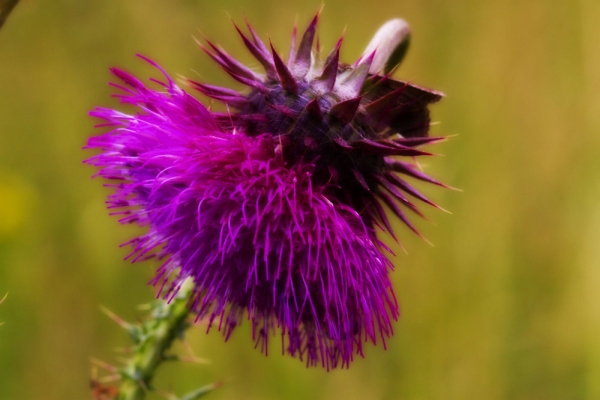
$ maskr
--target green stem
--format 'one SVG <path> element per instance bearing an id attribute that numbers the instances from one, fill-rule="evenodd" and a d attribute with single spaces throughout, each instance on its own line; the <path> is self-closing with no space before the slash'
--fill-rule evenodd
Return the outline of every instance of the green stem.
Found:
<path id="1" fill-rule="evenodd" d="M 159 365 L 169 357 L 165 354 L 176 339 L 183 337 L 183 333 L 190 326 L 186 321 L 189 311 L 188 301 L 193 289 L 193 282 L 189 279 L 183 283 L 174 299 L 169 304 L 165 301 L 156 301 L 152 308 L 152 314 L 151 319 L 141 325 L 136 326 L 130 325 L 128 330 L 135 344 L 134 352 L 130 360 L 121 372 L 122 378 L 118 400 L 141 400 L 145 398 L 146 394 L 151 388 L 151 381 Z"/>
<path id="2" fill-rule="evenodd" d="M 14 7 L 15 7 L 19 0 L 0 0 L 0 28 L 1 28 Z"/>

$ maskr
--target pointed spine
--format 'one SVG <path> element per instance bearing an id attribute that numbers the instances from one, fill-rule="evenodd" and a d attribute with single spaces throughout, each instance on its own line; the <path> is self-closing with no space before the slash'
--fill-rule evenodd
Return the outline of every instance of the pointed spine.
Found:
<path id="1" fill-rule="evenodd" d="M 248 99 L 240 93 L 230 89 L 211 85 L 203 84 L 192 80 L 188 80 L 188 82 L 192 88 L 213 99 L 226 103 L 231 106 L 238 108 L 242 107 L 248 103 Z"/>
<path id="2" fill-rule="evenodd" d="M 286 116 L 291 118 L 295 118 L 296 117 L 296 113 L 288 107 L 287 107 L 283 105 L 275 104 L 271 104 L 267 103 L 267 106 Z"/>
<path id="3" fill-rule="evenodd" d="M 217 46 L 210 41 L 205 39 L 206 43 L 213 49 L 214 53 L 218 57 L 222 64 L 222 65 L 227 67 L 233 72 L 241 76 L 251 80 L 260 81 L 262 77 L 243 64 L 238 61 L 221 48 Z"/>
<path id="4" fill-rule="evenodd" d="M 354 176 L 357 181 L 366 191 L 370 192 L 371 190 L 368 185 L 364 177 L 360 172 L 358 169 L 352 169 L 352 172 Z"/>
<path id="5" fill-rule="evenodd" d="M 387 156 L 404 156 L 408 157 L 432 155 L 434 154 L 399 145 L 387 140 L 382 140 L 374 141 L 367 139 L 361 139 L 353 142 L 353 145 L 358 148 L 369 154 Z"/>
<path id="6" fill-rule="evenodd" d="M 260 79 L 250 78 L 240 73 L 233 68 L 226 60 L 222 59 L 219 55 L 212 52 L 207 48 L 199 42 L 197 40 L 197 43 L 204 52 L 216 62 L 220 65 L 223 70 L 229 74 L 232 78 L 245 85 L 253 88 L 259 91 L 264 93 L 269 90 L 262 84 Z"/>
<path id="7" fill-rule="evenodd" d="M 416 205 L 409 201 L 407 197 L 396 187 L 387 179 L 380 175 L 372 175 L 384 189 L 395 198 L 418 215 L 424 217 Z"/>
<path id="8" fill-rule="evenodd" d="M 414 226 L 411 222 L 406 216 L 399 206 L 388 193 L 382 192 L 381 191 L 376 194 L 390 209 L 398 218 L 416 234 L 423 239 L 426 240 Z"/>
<path id="9" fill-rule="evenodd" d="M 344 125 L 351 122 L 356 114 L 360 103 L 363 97 L 357 97 L 355 98 L 340 102 L 331 107 L 329 113 L 334 117 L 340 121 Z"/>
<path id="10" fill-rule="evenodd" d="M 269 50 L 265 44 L 260 38 L 249 23 L 250 22 L 246 21 L 246 25 L 251 35 L 255 45 L 256 45 L 263 54 L 269 54 Z"/>
<path id="11" fill-rule="evenodd" d="M 313 87 L 318 91 L 322 93 L 326 93 L 332 91 L 335 85 L 337 77 L 337 73 L 339 62 L 340 49 L 341 43 L 341 39 L 340 39 L 332 53 L 328 58 L 322 74 L 317 78 L 313 82 Z"/>
<path id="12" fill-rule="evenodd" d="M 357 66 L 352 69 L 343 79 L 338 79 L 335 86 L 334 91 L 343 99 L 348 99 L 356 97 L 360 94 L 361 90 L 366 79 L 367 78 L 369 69 L 374 57 L 375 51 L 365 59 L 360 61 Z"/>
<path id="13" fill-rule="evenodd" d="M 372 217 L 376 217 L 375 221 L 379 220 L 384 226 L 393 239 L 397 241 L 398 240 L 395 235 L 394 231 L 385 211 L 381 205 L 379 201 L 373 201 L 372 203 L 375 210 L 370 212 Z M 377 225 L 381 226 L 380 224 Z"/>
<path id="14" fill-rule="evenodd" d="M 320 11 L 315 16 L 307 28 L 301 40 L 294 58 L 294 62 L 290 67 L 294 74 L 299 77 L 304 77 L 310 68 L 311 58 L 311 53 Z"/>
<path id="15" fill-rule="evenodd" d="M 290 67 L 294 64 L 295 60 L 296 53 L 297 31 L 297 21 L 296 21 L 293 28 L 288 58 L 288 67 Z"/>
<path id="16" fill-rule="evenodd" d="M 433 143 L 440 142 L 447 140 L 447 137 L 413 137 L 409 138 L 399 137 L 395 139 L 389 139 L 394 142 L 404 146 L 411 147 L 417 147 Z"/>
<path id="17" fill-rule="evenodd" d="M 287 91 L 295 95 L 298 95 L 298 85 L 296 80 L 279 56 L 271 43 L 270 43 L 275 68 L 279 77 L 282 87 Z"/>
<path id="18" fill-rule="evenodd" d="M 269 77 L 274 78 L 275 76 L 275 70 L 269 53 L 264 53 L 261 48 L 247 38 L 234 22 L 233 24 L 235 28 L 242 39 L 245 46 L 250 52 L 261 64 Z"/>
<path id="19" fill-rule="evenodd" d="M 446 188 L 450 188 L 450 187 L 440 182 L 417 170 L 415 167 L 408 163 L 397 160 L 386 160 L 387 164 L 391 169 L 393 171 L 405 174 L 419 180 L 434 184 Z"/>
<path id="20" fill-rule="evenodd" d="M 406 182 L 400 178 L 396 175 L 390 172 L 384 173 L 384 175 L 388 182 L 392 184 L 415 198 L 419 199 L 423 202 L 441 210 L 446 211 L 430 200 Z"/>
<path id="21" fill-rule="evenodd" d="M 315 117 L 319 120 L 323 120 L 323 113 L 319 104 L 317 98 L 315 98 L 309 102 L 305 107 L 306 111 L 310 114 Z"/>

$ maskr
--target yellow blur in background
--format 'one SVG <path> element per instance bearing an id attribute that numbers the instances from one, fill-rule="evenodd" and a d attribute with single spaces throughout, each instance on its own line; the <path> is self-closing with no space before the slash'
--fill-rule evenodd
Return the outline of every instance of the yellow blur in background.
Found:
<path id="1" fill-rule="evenodd" d="M 423 166 L 433 177 L 463 190 L 458 193 L 424 185 L 421 189 L 453 215 L 427 209 L 428 221 L 417 221 L 419 228 L 435 246 L 431 247 L 401 227 L 400 239 L 408 253 L 398 252 L 392 277 L 403 312 L 387 350 L 373 346 L 347 370 L 306 369 L 300 361 L 279 355 L 280 343 L 274 340 L 268 358 L 254 350 L 247 323 L 225 344 L 220 333 L 199 325 L 189 331 L 188 340 L 197 355 L 212 360 L 210 365 L 167 364 L 159 372 L 155 385 L 180 393 L 216 380 L 227 381 L 209 399 L 460 399 L 600 399 L 600 3 L 593 0 L 454 0 L 357 1 L 327 0 L 319 28 L 322 48 L 329 50 L 346 27 L 341 59 L 354 62 L 379 26 L 392 17 L 402 17 L 412 25 L 413 39 L 407 58 L 394 76 L 446 92 L 448 97 L 433 107 L 433 135 L 458 135 L 430 150 L 445 156 L 429 158 Z M 90 398 L 91 356 L 116 364 L 119 355 L 114 349 L 128 345 L 126 334 L 99 311 L 99 304 L 130 320 L 142 314 L 135 307 L 152 299 L 155 291 L 146 285 L 157 266 L 151 262 L 133 266 L 122 260 L 129 250 L 117 246 L 141 231 L 134 227 L 121 227 L 103 208 L 107 189 L 90 177 L 95 171 L 81 162 L 92 154 L 81 150 L 96 123 L 87 113 L 94 106 L 120 107 L 110 95 L 108 67 L 120 66 L 145 79 L 157 73 L 133 55 L 140 52 L 161 64 L 167 71 L 211 83 L 239 88 L 198 49 L 191 36 L 207 35 L 243 61 L 253 63 L 230 24 L 248 19 L 263 38 L 270 37 L 280 53 L 286 53 L 295 17 L 303 30 L 322 0 L 242 0 L 238 1 L 164 0 L 22 0 L 0 32 L 0 297 L 9 292 L 0 314 L 0 400 L 73 400 Z"/>

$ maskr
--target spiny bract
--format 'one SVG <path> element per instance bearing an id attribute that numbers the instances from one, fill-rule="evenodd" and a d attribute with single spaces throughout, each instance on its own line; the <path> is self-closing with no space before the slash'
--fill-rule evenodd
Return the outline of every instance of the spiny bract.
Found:
<path id="1" fill-rule="evenodd" d="M 89 140 L 87 147 L 100 149 L 102 153 L 86 161 L 100 168 L 99 175 L 113 182 L 115 193 L 109 196 L 108 206 L 122 216 L 121 222 L 148 226 L 149 232 L 131 241 L 133 261 L 156 257 L 164 260 L 153 283 L 164 286 L 173 272 L 172 292 L 185 277 L 193 277 L 197 289 L 192 305 L 199 318 L 207 318 L 228 336 L 245 317 L 251 321 L 255 343 L 267 353 L 269 335 L 281 333 L 283 351 L 328 369 L 348 365 L 356 354 L 363 355 L 363 342 L 384 340 L 393 333 L 391 321 L 398 317 L 398 307 L 388 275 L 392 265 L 383 253 L 390 251 L 376 238 L 376 226 L 394 235 L 382 203 L 416 233 L 404 210 L 421 213 L 409 197 L 436 206 L 408 183 L 402 175 L 444 186 L 419 171 L 413 164 L 397 158 L 429 155 L 418 147 L 441 139 L 427 137 L 429 122 L 428 104 L 439 100 L 443 94 L 381 75 L 384 64 L 370 51 L 351 66 L 339 62 L 341 40 L 322 62 L 313 45 L 318 17 L 314 18 L 296 47 L 295 29 L 288 61 L 284 62 L 272 46 L 267 47 L 248 24 L 248 36 L 235 26 L 247 48 L 265 69 L 264 76 L 245 66 L 209 41 L 200 46 L 232 77 L 250 88 L 248 94 L 189 80 L 190 87 L 226 105 L 227 113 L 212 112 L 176 84 L 166 74 L 158 89 L 151 88 L 124 71 L 112 68 L 112 73 L 124 82 L 119 99 L 138 108 L 136 115 L 100 108 L 91 112 L 113 130 Z"/>

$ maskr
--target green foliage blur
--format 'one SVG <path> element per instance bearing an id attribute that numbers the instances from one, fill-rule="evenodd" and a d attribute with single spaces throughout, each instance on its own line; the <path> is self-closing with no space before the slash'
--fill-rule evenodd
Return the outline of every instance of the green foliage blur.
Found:
<path id="1" fill-rule="evenodd" d="M 459 192 L 424 186 L 422 190 L 453 215 L 426 209 L 429 220 L 416 222 L 434 248 L 402 229 L 399 237 L 407 252 L 397 249 L 393 279 L 402 311 L 393 339 L 384 348 L 369 346 L 365 359 L 358 358 L 349 370 L 306 369 L 300 361 L 280 356 L 280 344 L 274 339 L 268 358 L 254 350 L 247 323 L 226 344 L 216 329 L 207 335 L 202 324 L 189 331 L 188 341 L 198 356 L 212 360 L 212 365 L 167 364 L 159 373 L 156 385 L 180 393 L 216 380 L 227 381 L 209 399 L 405 399 L 600 399 L 600 97 L 600 3 L 593 0 L 424 0 L 385 1 L 327 0 L 319 27 L 322 47 L 327 51 L 347 27 L 341 58 L 354 62 L 379 26 L 392 17 L 403 17 L 412 25 L 413 39 L 407 58 L 394 76 L 446 92 L 448 97 L 433 107 L 434 135 L 457 135 L 430 150 L 445 156 L 429 158 L 421 165 L 433 176 L 464 191 Z M 0 297 L 9 292 L 0 314 L 0 400 L 65 400 L 90 399 L 89 384 L 92 374 L 89 356 L 117 364 L 115 348 L 128 345 L 126 334 L 98 310 L 101 304 L 129 320 L 141 315 L 135 307 L 154 298 L 154 290 L 146 285 L 157 265 L 150 262 L 134 266 L 122 260 L 129 249 L 117 247 L 140 231 L 134 227 L 121 227 L 103 206 L 108 191 L 81 160 L 93 154 L 81 150 L 96 123 L 87 113 L 93 106 L 118 106 L 109 87 L 108 67 L 120 66 L 144 78 L 157 74 L 133 54 L 140 53 L 157 61 L 172 74 L 239 88 L 198 49 L 192 37 L 203 33 L 246 62 L 253 62 L 234 32 L 230 18 L 242 24 L 246 16 L 263 38 L 270 37 L 277 49 L 286 54 L 295 17 L 303 30 L 322 0 L 229 0 L 221 1 L 181 0 L 21 0 L 0 33 Z"/>

